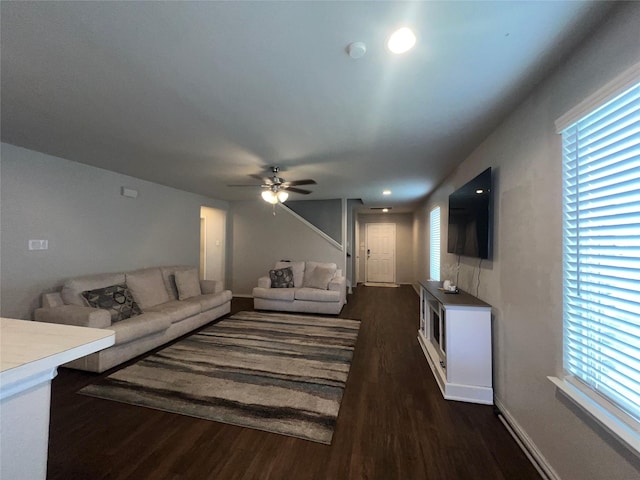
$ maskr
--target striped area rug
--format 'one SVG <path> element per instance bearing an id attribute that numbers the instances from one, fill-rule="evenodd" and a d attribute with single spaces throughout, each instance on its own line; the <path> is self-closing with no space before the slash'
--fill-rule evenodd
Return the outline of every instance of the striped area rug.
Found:
<path id="1" fill-rule="evenodd" d="M 98 383 L 81 389 L 79 393 L 116 401 L 297 437 L 330 445 L 360 325 L 358 320 L 276 313 L 240 312 L 226 319 L 110 375 Z"/>

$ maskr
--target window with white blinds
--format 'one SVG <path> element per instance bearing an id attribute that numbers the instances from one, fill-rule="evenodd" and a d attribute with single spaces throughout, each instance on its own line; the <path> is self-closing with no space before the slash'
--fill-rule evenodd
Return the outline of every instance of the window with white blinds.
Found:
<path id="1" fill-rule="evenodd" d="M 440 279 L 440 207 L 436 207 L 430 211 L 430 279 L 439 281 Z"/>
<path id="2" fill-rule="evenodd" d="M 578 380 L 582 389 L 595 398 L 604 398 L 607 405 L 612 405 L 615 415 L 637 432 L 640 425 L 640 82 L 562 130 L 563 158 L 563 257 L 564 367 L 570 381 Z"/>

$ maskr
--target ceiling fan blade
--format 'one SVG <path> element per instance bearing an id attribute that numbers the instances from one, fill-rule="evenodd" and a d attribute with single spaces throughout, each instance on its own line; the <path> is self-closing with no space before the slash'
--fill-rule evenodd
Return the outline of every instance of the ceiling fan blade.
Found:
<path id="1" fill-rule="evenodd" d="M 258 180 L 262 182 L 263 183 L 271 183 L 271 177 L 267 177 L 256 174 L 251 174 L 253 175 L 249 175 L 249 176 Z"/>
<path id="2" fill-rule="evenodd" d="M 228 184 L 227 187 L 250 187 L 259 188 L 263 186 L 264 185 L 252 184 Z"/>
<path id="3" fill-rule="evenodd" d="M 286 190 L 292 192 L 302 194 L 308 194 L 312 193 L 311 191 L 303 189 L 301 189 L 293 187 L 285 187 Z"/>
<path id="4" fill-rule="evenodd" d="M 292 186 L 307 185 L 311 185 L 316 184 L 316 181 L 311 179 L 302 179 L 304 180 L 299 180 L 286 182 L 286 184 Z"/>

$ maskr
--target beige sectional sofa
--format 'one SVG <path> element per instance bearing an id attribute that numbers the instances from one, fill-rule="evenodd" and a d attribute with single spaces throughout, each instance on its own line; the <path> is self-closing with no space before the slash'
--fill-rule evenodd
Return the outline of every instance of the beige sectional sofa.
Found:
<path id="1" fill-rule="evenodd" d="M 346 293 L 346 280 L 341 271 L 335 263 L 325 263 L 309 261 L 297 261 L 293 262 L 277 262 L 269 275 L 258 279 L 258 286 L 253 289 L 254 309 L 259 310 L 270 310 L 325 314 L 339 314 L 347 300 Z M 289 269 L 292 274 L 292 279 L 288 275 Z"/>
<path id="2" fill-rule="evenodd" d="M 188 266 L 168 266 L 143 269 L 129 272 L 102 274 L 74 278 L 66 281 L 60 292 L 43 294 L 43 307 L 35 310 L 35 320 L 39 321 L 107 329 L 115 332 L 115 345 L 69 363 L 64 366 L 94 372 L 102 372 L 202 326 L 230 312 L 232 294 L 229 290 L 224 290 L 221 281 L 199 280 L 197 268 Z"/>

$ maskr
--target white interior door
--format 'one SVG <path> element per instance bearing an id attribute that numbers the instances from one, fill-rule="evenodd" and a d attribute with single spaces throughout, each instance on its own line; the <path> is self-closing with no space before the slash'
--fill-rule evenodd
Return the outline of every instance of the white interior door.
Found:
<path id="1" fill-rule="evenodd" d="M 395 249 L 396 225 L 391 223 L 373 223 L 366 225 L 366 246 L 367 250 L 366 271 L 366 282 L 391 283 L 395 283 Z"/>
<path id="2" fill-rule="evenodd" d="M 225 283 L 225 268 L 226 248 L 225 244 L 226 228 L 226 213 L 224 210 L 201 206 L 201 274 L 204 279 L 219 280 Z"/>

